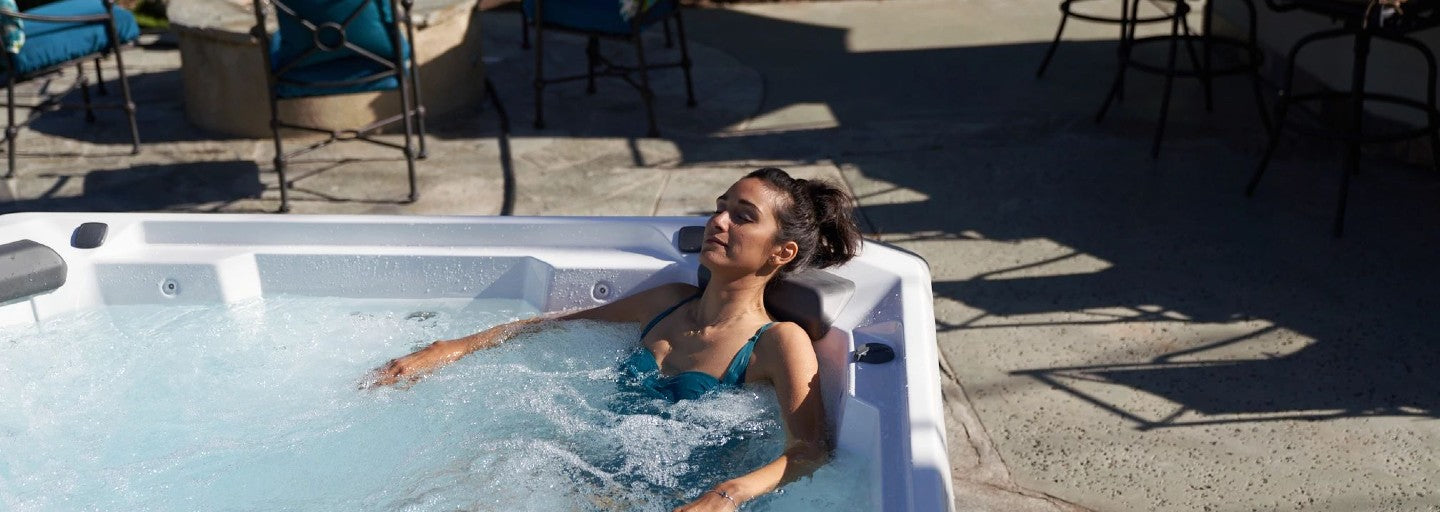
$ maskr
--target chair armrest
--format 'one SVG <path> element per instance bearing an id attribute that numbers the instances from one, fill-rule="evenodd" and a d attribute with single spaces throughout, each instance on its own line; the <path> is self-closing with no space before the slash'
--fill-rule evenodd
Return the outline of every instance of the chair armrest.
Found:
<path id="1" fill-rule="evenodd" d="M 25 20 L 47 22 L 70 23 L 84 23 L 105 22 L 114 18 L 113 13 L 77 16 L 57 16 L 39 15 L 0 9 L 0 17 L 7 17 Z"/>

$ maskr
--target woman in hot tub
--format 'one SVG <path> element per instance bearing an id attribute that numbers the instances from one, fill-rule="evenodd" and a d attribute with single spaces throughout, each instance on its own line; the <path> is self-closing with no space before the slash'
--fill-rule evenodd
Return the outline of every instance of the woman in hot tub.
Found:
<path id="1" fill-rule="evenodd" d="M 659 286 L 595 308 L 503 324 L 463 338 L 437 342 L 375 370 L 374 385 L 387 385 L 420 377 L 477 350 L 494 346 L 520 331 L 541 328 L 548 322 L 583 319 L 619 322 L 647 322 L 640 339 L 641 348 L 622 364 L 625 384 L 672 401 L 695 399 L 713 390 L 767 382 L 776 393 L 787 436 L 786 450 L 775 460 L 744 475 L 721 483 L 677 511 L 723 511 L 736 509 L 741 504 L 811 472 L 828 458 L 816 354 L 805 331 L 795 323 L 774 321 L 764 307 L 764 290 L 774 279 L 803 269 L 831 267 L 852 259 L 861 240 L 852 216 L 853 202 L 843 191 L 827 183 L 793 178 L 780 169 L 766 168 L 749 173 L 717 198 L 715 211 L 706 224 L 700 260 L 712 275 L 704 290 L 682 283 Z"/>

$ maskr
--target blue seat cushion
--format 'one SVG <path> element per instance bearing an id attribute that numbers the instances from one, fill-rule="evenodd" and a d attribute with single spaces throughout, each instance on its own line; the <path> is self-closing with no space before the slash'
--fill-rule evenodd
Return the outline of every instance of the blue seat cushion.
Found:
<path id="1" fill-rule="evenodd" d="M 272 61 L 277 70 L 292 64 L 299 67 L 358 56 L 354 50 L 341 46 L 341 33 L 335 29 L 322 27 L 326 22 L 343 26 L 343 40 L 383 58 L 392 58 L 393 51 L 390 30 L 394 23 L 388 0 L 277 0 L 278 4 L 286 6 L 302 19 L 322 28 L 316 33 L 294 16 L 277 10 L 278 31 L 275 37 L 279 44 L 273 48 Z M 316 48 L 316 35 L 324 45 L 338 48 L 332 51 L 317 51 L 307 56 L 306 53 Z"/>
<path id="2" fill-rule="evenodd" d="M 347 57 L 294 68 L 280 75 L 276 85 L 276 96 L 283 98 L 318 96 L 387 90 L 392 90 L 398 88 L 398 77 L 394 74 L 382 78 L 346 85 L 335 86 L 323 85 L 327 83 L 355 81 L 387 71 L 389 67 L 366 57 L 353 54 Z"/>
<path id="3" fill-rule="evenodd" d="M 622 12 L 623 0 L 543 0 L 544 12 L 543 21 L 547 25 L 585 32 L 594 32 L 617 35 L 630 35 L 634 30 L 631 20 Z M 678 4 L 677 0 L 628 0 L 632 2 L 644 1 L 648 7 L 641 15 L 640 28 L 644 28 L 662 20 L 677 8 Z M 535 19 L 535 0 L 524 0 L 522 5 L 527 19 Z"/>
<path id="4" fill-rule="evenodd" d="M 19 53 L 15 57 L 15 71 L 21 76 L 76 59 L 96 54 L 110 47 L 110 42 L 105 24 L 99 23 L 64 23 L 27 20 L 24 24 L 25 42 Z M 63 0 L 31 9 L 25 13 L 52 16 L 73 16 L 103 14 L 107 11 L 100 0 Z M 128 43 L 139 37 L 140 30 L 133 15 L 125 9 L 115 7 L 113 11 L 119 44 Z"/>

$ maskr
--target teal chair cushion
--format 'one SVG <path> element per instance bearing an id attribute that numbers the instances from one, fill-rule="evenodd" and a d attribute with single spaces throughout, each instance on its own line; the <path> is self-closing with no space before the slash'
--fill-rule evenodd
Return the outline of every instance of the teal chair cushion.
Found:
<path id="1" fill-rule="evenodd" d="M 23 75 L 42 70 L 76 59 L 99 53 L 111 46 L 105 25 L 101 23 L 65 23 L 28 20 L 24 23 L 25 43 L 15 58 L 17 74 Z M 101 0 L 63 0 L 34 8 L 25 13 L 52 16 L 74 16 L 103 14 L 107 11 Z M 139 37 L 140 30 L 133 15 L 127 10 L 116 7 L 114 11 L 118 40 L 120 44 L 131 42 Z"/>
<path id="2" fill-rule="evenodd" d="M 389 70 L 388 66 L 367 57 L 351 52 L 344 52 L 342 55 L 318 62 L 290 68 L 279 74 L 275 89 L 276 97 L 291 98 L 390 90 L 398 88 L 398 78 L 393 75 L 373 80 L 362 80 Z M 408 41 L 401 39 L 401 50 L 406 62 L 405 71 L 409 72 L 411 49 Z M 272 40 L 272 55 L 279 50 L 278 40 Z M 330 85 L 338 82 L 358 82 L 350 85 Z M 380 57 L 388 59 L 393 58 L 390 54 L 384 54 Z"/>
<path id="3" fill-rule="evenodd" d="M 399 81 L 393 76 L 361 82 L 364 78 L 386 71 L 389 67 L 342 45 L 342 34 L 334 28 L 321 28 L 318 32 L 310 29 L 294 16 L 282 12 L 277 14 L 279 30 L 271 42 L 273 71 L 279 72 L 275 93 L 282 98 L 316 96 L 396 89 Z M 281 4 L 290 8 L 301 18 L 318 27 L 328 22 L 343 26 L 343 40 L 388 61 L 394 58 L 390 31 L 395 24 L 389 0 L 279 0 Z M 331 51 L 315 51 L 317 35 L 321 44 L 335 49 Z M 402 36 L 401 54 L 408 60 L 409 46 Z M 357 83 L 337 86 L 326 84 L 361 81 Z"/>
<path id="4" fill-rule="evenodd" d="M 635 31 L 632 23 L 637 7 L 641 12 L 640 28 L 644 28 L 663 19 L 677 8 L 677 0 L 544 0 L 543 22 L 547 25 L 585 32 L 595 32 L 618 35 L 628 35 Z M 527 19 L 535 20 L 535 0 L 524 0 L 522 6 Z M 636 5 L 643 1 L 643 5 Z"/>
<path id="5" fill-rule="evenodd" d="M 300 17 L 314 25 L 320 26 L 328 22 L 344 26 L 344 40 L 383 58 L 391 58 L 393 50 L 389 31 L 393 21 L 390 15 L 390 2 L 386 0 L 280 0 L 276 2 L 288 7 Z M 333 51 L 317 51 L 306 57 L 305 53 L 316 47 L 317 33 L 308 28 L 297 17 L 281 12 L 276 15 L 278 20 L 277 46 L 272 59 L 277 69 L 293 63 L 297 66 L 304 66 L 357 55 L 352 49 L 344 48 Z M 320 42 L 329 46 L 339 46 L 341 41 L 339 31 L 323 27 L 318 34 Z"/>
<path id="6" fill-rule="evenodd" d="M 292 69 L 279 76 L 280 80 L 276 85 L 276 96 L 282 98 L 318 96 L 397 89 L 399 80 L 393 74 L 383 78 L 340 86 L 326 86 L 325 83 L 356 81 L 386 71 L 387 67 L 368 58 L 353 56 L 348 58 L 336 59 Z"/>

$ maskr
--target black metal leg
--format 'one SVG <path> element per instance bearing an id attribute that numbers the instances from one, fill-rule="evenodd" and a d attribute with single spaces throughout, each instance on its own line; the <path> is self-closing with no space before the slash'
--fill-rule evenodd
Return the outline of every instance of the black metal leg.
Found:
<path id="1" fill-rule="evenodd" d="M 647 137 L 658 137 L 659 135 L 653 107 L 653 92 L 650 86 L 648 78 L 648 68 L 645 57 L 644 50 L 643 39 L 638 33 L 632 37 L 637 53 L 638 67 L 641 78 L 641 85 L 640 92 L 645 105 L 648 124 Z"/>
<path id="2" fill-rule="evenodd" d="M 1352 84 L 1350 94 L 1350 125 L 1347 142 L 1345 164 L 1341 172 L 1341 178 L 1337 208 L 1334 223 L 1334 235 L 1338 237 L 1343 235 L 1344 217 L 1348 196 L 1349 180 L 1359 167 L 1361 140 L 1363 132 L 1364 96 L 1370 40 L 1370 36 L 1362 31 L 1356 35 L 1354 46 L 1354 64 L 1352 70 Z"/>
<path id="3" fill-rule="evenodd" d="M 1171 37 L 1167 63 L 1167 69 L 1160 113 L 1151 149 L 1151 158 L 1158 158 L 1160 145 L 1164 132 L 1168 115 L 1168 109 L 1172 93 L 1178 46 L 1179 29 L 1184 18 L 1184 11 L 1177 11 L 1176 16 L 1172 22 Z M 1177 9 L 1185 4 L 1177 3 Z"/>
<path id="4" fill-rule="evenodd" d="M 1256 8 L 1253 0 L 1243 0 L 1242 2 L 1246 8 L 1249 18 L 1247 49 L 1249 61 L 1249 74 L 1258 114 L 1263 126 L 1269 132 L 1273 124 L 1266 105 L 1264 89 L 1260 75 L 1260 69 L 1264 61 L 1263 54 L 1259 48 L 1257 27 L 1258 23 Z"/>
<path id="5" fill-rule="evenodd" d="M 535 114 L 533 125 L 535 129 L 544 129 L 543 110 L 543 91 L 544 87 L 543 70 L 544 51 L 543 34 L 544 32 L 543 25 L 537 21 L 534 25 L 535 29 L 535 75 L 533 85 Z"/>
<path id="6" fill-rule="evenodd" d="M 587 86 L 586 90 L 587 94 L 596 94 L 595 73 L 599 58 L 599 44 L 597 36 L 589 36 L 585 50 L 587 63 Z"/>
<path id="7" fill-rule="evenodd" d="M 14 177 L 16 170 L 16 140 L 19 130 L 15 123 L 15 107 L 14 94 L 15 78 L 13 74 L 9 74 L 6 91 L 7 123 L 5 134 L 7 145 L 7 170 L 5 178 L 9 179 Z M 8 63 L 13 70 L 14 59 L 9 57 Z"/>
<path id="8" fill-rule="evenodd" d="M 122 53 L 119 48 L 114 48 L 114 56 L 116 61 L 123 101 L 123 106 L 128 118 L 132 139 L 132 149 L 131 154 L 139 154 L 140 150 L 140 139 L 138 133 L 138 124 L 136 118 L 136 106 L 133 101 L 130 87 L 128 83 L 128 79 L 123 62 Z"/>
<path id="9" fill-rule="evenodd" d="M 1116 76 L 1112 81 L 1112 85 L 1095 117 L 1095 121 L 1097 124 L 1102 122 L 1112 102 L 1119 97 L 1122 86 L 1124 75 L 1128 66 L 1126 61 L 1122 61 L 1117 65 Z"/>
<path id="10" fill-rule="evenodd" d="M 1193 41 L 1192 32 L 1187 19 L 1181 17 L 1181 37 L 1185 45 L 1187 54 L 1190 60 L 1192 73 L 1201 83 L 1208 99 L 1211 88 L 1208 64 L 1209 42 L 1208 35 L 1201 34 L 1203 51 L 1197 52 Z M 1211 110 L 1207 99 L 1207 111 Z M 1201 53 L 1205 54 L 1203 58 Z"/>
<path id="11" fill-rule="evenodd" d="M 1036 78 L 1041 78 L 1046 70 L 1054 55 L 1062 39 L 1062 35 L 1067 21 L 1069 17 L 1068 10 L 1071 0 L 1066 0 L 1060 4 L 1060 8 L 1062 15 L 1054 38 L 1047 49 L 1036 73 Z M 1122 0 L 1122 10 L 1126 9 L 1124 6 L 1127 2 Z M 1124 30 L 1122 27 L 1122 35 Z"/>
<path id="12" fill-rule="evenodd" d="M 1204 92 L 1205 108 L 1207 112 L 1213 111 L 1213 92 L 1211 71 L 1212 67 L 1212 46 L 1211 42 L 1213 7 L 1215 1 L 1205 0 L 1205 4 L 1202 17 L 1202 62 L 1199 70 Z"/>
<path id="13" fill-rule="evenodd" d="M 681 13 L 678 10 L 675 14 L 676 27 L 678 32 L 681 54 L 681 66 L 685 79 L 687 98 L 687 107 L 693 107 L 697 105 L 694 93 L 691 72 L 692 63 L 689 56 L 688 51 L 686 30 Z"/>
<path id="14" fill-rule="evenodd" d="M 1247 186 L 1245 193 L 1247 197 L 1253 196 L 1258 185 L 1272 158 L 1279 141 L 1279 136 L 1283 129 L 1289 103 L 1289 91 L 1287 87 L 1281 94 L 1276 106 L 1276 115 L 1274 123 L 1269 130 L 1269 139 L 1258 166 Z"/>
<path id="15" fill-rule="evenodd" d="M 1111 86 L 1095 118 L 1097 124 L 1103 121 L 1113 101 L 1123 98 L 1124 81 L 1130 62 L 1130 55 L 1133 39 L 1134 21 L 1122 22 L 1121 29 L 1121 37 L 1117 51 L 1117 64 L 1116 73 Z M 1139 0 L 1122 0 L 1122 20 L 1134 20 L 1138 11 Z"/>
<path id="16" fill-rule="evenodd" d="M 1118 48 L 1119 60 L 1123 66 L 1129 64 L 1135 38 L 1135 32 L 1138 27 L 1138 13 L 1140 0 L 1121 1 L 1122 12 L 1120 28 L 1121 32 L 1120 39 L 1121 43 Z M 1125 74 L 1120 74 L 1115 92 L 1115 99 L 1124 101 L 1125 82 L 1126 78 Z"/>
<path id="17" fill-rule="evenodd" d="M 522 37 L 522 42 L 521 47 L 526 50 L 530 49 L 529 30 L 529 24 L 526 16 L 522 9 L 520 17 L 520 29 Z"/>
<path id="18" fill-rule="evenodd" d="M 1246 188 L 1246 197 L 1253 195 L 1269 163 L 1278 144 L 1280 135 L 1283 130 L 1293 90 L 1295 68 L 1298 61 L 1298 56 L 1303 48 L 1311 42 L 1321 39 L 1324 35 L 1318 34 L 1313 34 L 1298 41 L 1292 48 L 1288 56 L 1285 73 L 1276 106 L 1276 115 L 1273 124 L 1270 129 L 1269 141 L 1256 170 Z"/>
<path id="19" fill-rule="evenodd" d="M 280 193 L 280 205 L 276 213 L 287 213 L 291 210 L 288 201 L 288 191 L 290 184 L 286 177 L 286 160 L 284 154 L 281 131 L 278 116 L 278 109 L 272 92 L 271 102 L 272 118 L 271 124 L 275 151 L 273 162 L 278 178 L 278 185 Z"/>
<path id="20" fill-rule="evenodd" d="M 85 111 L 85 119 L 87 123 L 94 123 L 95 117 L 92 105 L 90 93 L 88 77 L 85 73 L 83 62 L 76 63 L 77 73 L 77 84 L 81 92 L 83 104 Z"/>
<path id="21" fill-rule="evenodd" d="M 426 111 L 422 101 L 421 86 L 418 59 L 415 54 L 415 48 L 412 43 L 408 56 L 402 56 L 402 58 L 409 57 L 408 67 L 411 84 L 410 90 L 411 104 L 414 109 L 415 115 L 414 119 L 419 148 L 415 158 L 424 159 L 428 158 L 428 151 L 426 143 L 426 129 L 425 125 Z M 409 41 L 415 41 L 413 23 L 406 23 L 407 36 Z M 410 19 L 412 3 L 407 1 L 402 4 L 405 10 L 405 18 Z"/>
<path id="22" fill-rule="evenodd" d="M 1432 164 L 1436 170 L 1440 172 L 1440 107 L 1437 107 L 1436 91 L 1437 85 L 1437 66 L 1436 57 L 1424 43 L 1411 39 L 1405 39 L 1421 53 L 1427 64 L 1427 115 L 1429 126 L 1429 139 L 1432 156 Z"/>
<path id="23" fill-rule="evenodd" d="M 411 100 L 412 91 L 406 80 L 400 80 L 400 95 L 402 103 L 402 110 L 404 133 L 404 143 L 402 151 L 406 159 L 409 188 L 409 194 L 407 202 L 414 203 L 418 198 L 417 182 L 415 165 L 416 153 L 413 140 L 414 136 L 415 116 L 414 105 Z"/>
<path id="24" fill-rule="evenodd" d="M 99 94 L 103 96 L 108 94 L 103 77 L 101 65 L 101 60 L 98 58 L 93 61 L 95 70 L 97 89 Z"/>

